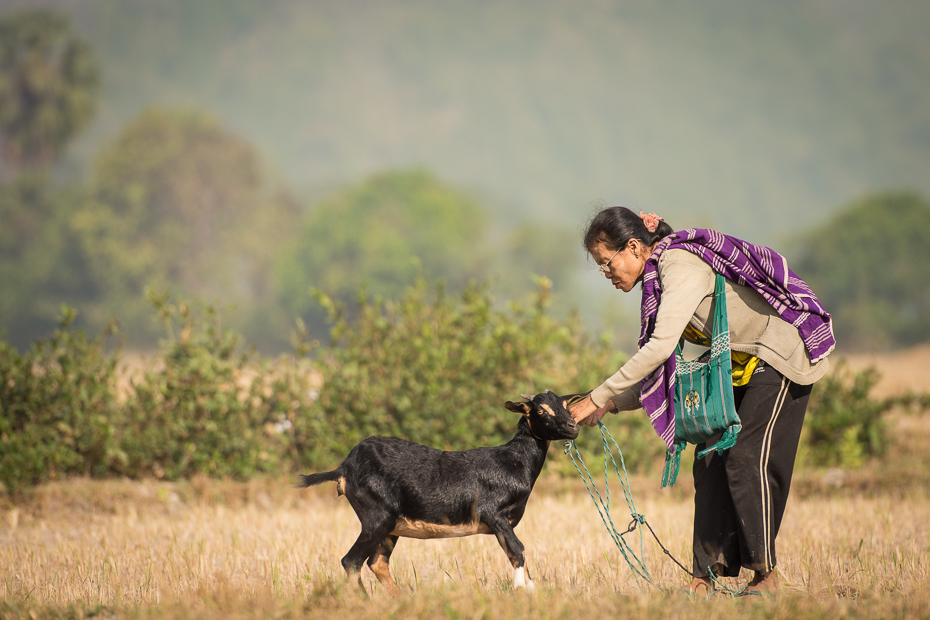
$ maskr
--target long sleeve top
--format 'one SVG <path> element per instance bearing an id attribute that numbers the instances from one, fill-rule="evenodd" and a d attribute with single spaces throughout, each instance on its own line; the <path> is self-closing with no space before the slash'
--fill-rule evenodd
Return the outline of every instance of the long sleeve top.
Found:
<path id="1" fill-rule="evenodd" d="M 672 355 L 687 325 L 709 337 L 712 333 L 713 299 L 715 274 L 709 265 L 698 256 L 685 250 L 669 249 L 659 259 L 657 269 L 662 288 L 662 298 L 657 312 L 655 328 L 651 338 L 614 374 L 591 393 L 593 403 L 601 408 L 610 399 L 618 410 L 634 410 L 640 407 L 639 397 L 641 381 Z M 827 357 L 812 365 L 797 329 L 781 318 L 762 296 L 750 287 L 739 285 L 726 280 L 726 296 L 731 348 L 760 358 L 794 382 L 801 384 L 811 384 L 823 376 L 830 369 Z"/>

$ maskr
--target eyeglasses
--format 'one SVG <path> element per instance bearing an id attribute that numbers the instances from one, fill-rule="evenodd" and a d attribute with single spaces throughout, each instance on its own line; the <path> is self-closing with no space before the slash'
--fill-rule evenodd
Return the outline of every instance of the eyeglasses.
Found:
<path id="1" fill-rule="evenodd" d="M 599 272 L 603 275 L 607 275 L 610 270 L 609 266 L 612 259 L 624 248 L 620 248 L 622 249 L 616 251 L 607 261 L 602 264 L 599 264 L 598 267 Z"/>

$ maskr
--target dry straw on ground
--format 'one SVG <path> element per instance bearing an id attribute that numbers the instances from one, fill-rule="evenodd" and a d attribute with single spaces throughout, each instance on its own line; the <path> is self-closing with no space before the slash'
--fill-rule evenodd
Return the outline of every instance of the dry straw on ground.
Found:
<path id="1" fill-rule="evenodd" d="M 528 549 L 528 564 L 541 592 L 531 596 L 510 592 L 511 569 L 493 536 L 440 541 L 401 540 L 393 559 L 393 571 L 405 595 L 389 602 L 367 570 L 362 574 L 371 599 L 357 597 L 353 588 L 345 588 L 339 561 L 359 531 L 354 513 L 331 493 L 290 490 L 282 481 L 268 481 L 269 488 L 198 481 L 196 486 L 76 481 L 45 488 L 30 506 L 6 511 L 0 543 L 0 599 L 31 609 L 102 606 L 127 613 L 174 617 L 183 609 L 198 617 L 250 616 L 249 610 L 308 611 L 335 616 L 353 609 L 353 614 L 374 617 L 387 606 L 399 610 L 439 604 L 473 608 L 474 617 L 501 617 L 481 605 L 504 605 L 514 617 L 524 617 L 526 600 L 547 601 L 574 611 L 570 617 L 595 617 L 595 610 L 635 600 L 645 617 L 665 604 L 681 605 L 674 592 L 687 578 L 648 540 L 645 560 L 663 591 L 656 591 L 635 578 L 607 535 L 586 494 L 542 489 L 532 500 L 518 532 Z M 791 500 L 779 544 L 782 599 L 769 605 L 802 604 L 822 611 L 837 605 L 854 610 L 877 600 L 910 612 L 930 609 L 930 503 L 922 495 L 885 496 L 842 493 Z M 686 494 L 648 492 L 638 506 L 677 557 L 689 558 L 691 507 Z M 616 521 L 626 523 L 629 515 L 618 509 Z"/>

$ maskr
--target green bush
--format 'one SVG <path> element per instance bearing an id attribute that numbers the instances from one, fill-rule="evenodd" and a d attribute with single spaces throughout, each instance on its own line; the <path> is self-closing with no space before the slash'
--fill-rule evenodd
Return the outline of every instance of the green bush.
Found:
<path id="1" fill-rule="evenodd" d="M 472 286 L 454 297 L 421 279 L 395 301 L 361 297 L 351 317 L 341 303 L 319 292 L 316 296 L 331 318 L 331 344 L 307 343 L 307 332 L 298 321 L 294 355 L 266 359 L 243 347 L 241 335 L 222 326 L 222 313 L 216 307 L 174 302 L 165 295 L 149 295 L 166 331 L 156 362 L 119 397 L 117 362 L 120 350 L 107 351 L 106 343 L 115 327 L 91 341 L 72 327 L 76 311 L 65 307 L 58 329 L 23 356 L 0 340 L 0 481 L 10 491 L 67 475 L 156 477 L 175 480 L 202 473 L 217 477 L 243 478 L 281 470 L 330 468 L 342 460 L 353 445 L 372 434 L 401 437 L 439 448 L 462 449 L 507 442 L 518 420 L 502 404 L 548 388 L 563 395 L 592 387 L 623 361 L 606 335 L 594 341 L 574 316 L 559 320 L 547 314 L 550 286 L 542 279 L 534 297 L 497 309 L 486 287 Z M 884 455 L 889 446 L 887 414 L 895 406 L 930 407 L 926 394 L 879 400 L 868 396 L 879 377 L 874 368 L 852 373 L 843 363 L 814 387 L 805 425 L 802 463 L 856 467 L 867 458 Z M 665 451 L 644 414 L 633 412 L 605 418 L 632 472 L 654 469 Z M 585 460 L 597 474 L 602 468 L 600 435 L 585 428 L 577 442 Z M 548 468 L 574 476 L 571 461 L 556 454 L 563 446 L 555 444 Z"/>
<path id="2" fill-rule="evenodd" d="M 63 307 L 59 328 L 49 338 L 40 340 L 22 357 L 5 341 L 0 341 L 0 480 L 10 493 L 25 485 L 33 485 L 69 474 L 102 476 L 122 465 L 126 458 L 116 438 L 118 413 L 116 398 L 115 369 L 118 351 L 107 353 L 105 345 L 115 326 L 94 340 L 88 340 L 82 332 L 69 329 L 77 314 L 72 308 Z"/>
<path id="3" fill-rule="evenodd" d="M 330 312 L 332 345 L 319 351 L 320 369 L 325 381 L 318 403 L 297 424 L 296 441 L 306 464 L 317 466 L 336 464 L 356 442 L 373 435 L 397 436 L 438 448 L 457 450 L 502 443 L 512 438 L 517 419 L 502 406 L 506 400 L 518 400 L 521 393 L 531 394 L 548 389 L 563 395 L 596 386 L 608 370 L 619 366 L 621 359 L 610 345 L 610 338 L 590 339 L 576 316 L 559 321 L 546 314 L 551 289 L 547 280 L 540 280 L 538 292 L 526 303 L 511 303 L 506 310 L 496 309 L 485 287 L 471 285 L 459 296 L 451 297 L 420 279 L 396 302 L 359 296 L 357 314 L 350 318 L 341 303 L 319 292 L 316 299 Z"/>
<path id="4" fill-rule="evenodd" d="M 165 294 L 149 296 L 167 331 L 155 365 L 147 369 L 121 399 L 118 395 L 117 349 L 109 353 L 105 345 L 114 328 L 92 341 L 71 327 L 76 311 L 65 307 L 58 330 L 22 356 L 0 340 L 0 481 L 10 491 L 67 475 L 154 477 L 175 480 L 202 473 L 217 477 L 243 478 L 281 470 L 330 468 L 342 460 L 353 445 L 372 434 L 401 437 L 439 448 L 462 449 L 507 442 L 518 420 L 502 404 L 548 388 L 564 395 L 592 387 L 623 362 L 606 335 L 594 341 L 574 316 L 559 321 L 546 313 L 550 289 L 545 279 L 530 300 L 496 309 L 486 287 L 474 286 L 454 297 L 420 279 L 396 302 L 361 296 L 352 317 L 341 303 L 319 292 L 315 296 L 330 315 L 332 342 L 327 346 L 307 342 L 307 332 L 298 321 L 294 355 L 266 359 L 243 347 L 241 335 L 222 327 L 222 313 L 217 308 L 171 301 Z M 887 413 L 897 405 L 928 409 L 930 401 L 925 394 L 878 400 L 868 396 L 879 377 L 874 368 L 852 373 L 843 363 L 814 387 L 805 425 L 802 463 L 858 467 L 866 458 L 883 455 L 889 447 Z M 633 412 L 605 418 L 632 472 L 654 469 L 665 451 L 644 414 Z M 577 443 L 591 470 L 599 474 L 603 467 L 599 434 L 584 428 Z M 571 461 L 556 454 L 563 446 L 555 444 L 548 468 L 573 476 Z"/>
<path id="5" fill-rule="evenodd" d="M 106 352 L 108 333 L 91 342 L 71 326 L 76 312 L 66 309 L 58 330 L 24 356 L 0 341 L 0 481 L 10 491 L 65 475 L 153 477 L 175 480 L 201 473 L 216 477 L 243 478 L 281 470 L 333 467 L 355 443 L 371 435 L 398 436 L 439 448 L 462 449 L 503 443 L 511 438 L 518 419 L 502 403 L 547 389 L 564 395 L 592 387 L 623 361 L 606 335 L 593 341 L 575 316 L 560 321 L 547 314 L 550 285 L 543 279 L 531 300 L 496 309 L 486 287 L 472 286 L 459 296 L 446 296 L 441 287 L 419 280 L 397 301 L 371 300 L 361 295 L 357 313 L 350 317 L 339 303 L 322 294 L 317 295 L 332 320 L 332 343 L 327 346 L 307 342 L 307 332 L 298 321 L 294 355 L 268 360 L 243 347 L 241 335 L 222 326 L 222 312 L 214 307 L 173 301 L 166 295 L 148 294 L 167 332 L 154 363 L 125 387 L 116 366 L 120 351 Z M 643 415 L 611 423 L 632 471 L 661 457 L 662 446 Z M 600 437 L 588 428 L 578 442 L 584 456 L 593 464 L 601 450 Z M 550 467 L 574 474 L 569 460 L 553 458 Z"/>
<path id="6" fill-rule="evenodd" d="M 241 353 L 241 335 L 222 328 L 222 313 L 211 305 L 200 310 L 186 302 L 170 303 L 169 297 L 149 292 L 148 296 L 163 322 L 169 338 L 160 344 L 163 367 L 147 370 L 142 380 L 133 384 L 133 393 L 125 404 L 125 417 L 119 441 L 128 458 L 122 473 L 133 477 L 150 476 L 172 480 L 188 477 L 196 473 L 241 478 L 278 470 L 287 442 L 273 430 L 278 413 L 273 393 L 265 388 L 270 365 L 252 352 Z"/>
<path id="7" fill-rule="evenodd" d="M 925 410 L 930 406 L 926 395 L 909 395 L 895 398 L 875 399 L 870 396 L 871 390 L 880 378 L 878 371 L 872 367 L 856 372 L 851 371 L 841 360 L 834 371 L 816 383 L 813 389 L 805 422 L 804 439 L 805 460 L 815 465 L 828 466 L 858 467 L 862 465 L 866 458 L 885 455 L 890 445 L 887 415 L 893 408 L 910 406 Z"/>

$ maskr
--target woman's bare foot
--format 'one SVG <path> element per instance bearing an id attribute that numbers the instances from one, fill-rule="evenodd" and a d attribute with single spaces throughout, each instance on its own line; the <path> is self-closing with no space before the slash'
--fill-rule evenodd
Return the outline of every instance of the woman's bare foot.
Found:
<path id="1" fill-rule="evenodd" d="M 707 596 L 713 593 L 715 589 L 714 584 L 710 577 L 694 577 L 688 588 L 690 593 L 702 596 Z"/>
<path id="2" fill-rule="evenodd" d="M 746 588 L 746 592 L 758 592 L 762 594 L 774 594 L 778 588 L 778 580 L 776 571 L 774 569 L 766 573 L 756 571 L 755 575 Z"/>

